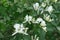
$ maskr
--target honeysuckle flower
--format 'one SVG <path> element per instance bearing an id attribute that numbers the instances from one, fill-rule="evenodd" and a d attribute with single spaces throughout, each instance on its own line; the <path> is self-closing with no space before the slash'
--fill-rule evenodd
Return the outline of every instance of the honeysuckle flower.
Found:
<path id="1" fill-rule="evenodd" d="M 42 28 L 46 33 L 47 31 L 47 27 L 42 27 Z"/>
<path id="2" fill-rule="evenodd" d="M 43 2 L 41 5 L 43 7 L 47 6 L 45 5 L 47 4 Z"/>
<path id="3" fill-rule="evenodd" d="M 15 24 L 14 27 L 16 30 L 20 28 L 20 24 Z"/>
<path id="4" fill-rule="evenodd" d="M 36 23 L 40 23 L 40 26 L 44 27 L 45 25 L 46 27 L 46 24 L 44 20 L 43 19 L 39 17 L 40 18 L 36 18 L 38 19 L 34 22 Z"/>
<path id="5" fill-rule="evenodd" d="M 34 22 L 37 23 L 41 23 L 39 22 L 43 21 L 43 19 L 39 17 L 40 18 L 36 18 L 38 19 Z"/>
<path id="6" fill-rule="evenodd" d="M 40 26 L 45 27 L 46 25 L 45 21 L 41 21 Z"/>
<path id="7" fill-rule="evenodd" d="M 32 21 L 32 16 L 29 16 L 29 21 Z"/>
<path id="8" fill-rule="evenodd" d="M 39 8 L 39 3 L 37 3 L 33 4 L 34 11 L 35 9 L 37 11 Z"/>
<path id="9" fill-rule="evenodd" d="M 26 15 L 24 19 L 26 20 L 22 23 L 24 23 L 32 21 L 32 16 Z"/>
<path id="10" fill-rule="evenodd" d="M 54 20 L 52 19 L 51 19 L 50 15 L 44 15 L 44 19 L 49 22 L 52 22 Z"/>
<path id="11" fill-rule="evenodd" d="M 36 34 L 35 36 L 31 36 L 31 40 L 39 40 L 39 38 Z"/>
<path id="12" fill-rule="evenodd" d="M 27 32 L 28 28 L 24 28 L 24 25 L 22 24 L 16 24 L 14 25 L 15 31 L 12 35 L 13 36 L 18 33 L 22 33 L 23 34 L 28 35 Z"/>
<path id="13" fill-rule="evenodd" d="M 53 12 L 54 8 L 53 10 L 53 6 L 49 6 L 48 8 L 47 6 L 45 11 L 48 11 L 49 13 Z"/>

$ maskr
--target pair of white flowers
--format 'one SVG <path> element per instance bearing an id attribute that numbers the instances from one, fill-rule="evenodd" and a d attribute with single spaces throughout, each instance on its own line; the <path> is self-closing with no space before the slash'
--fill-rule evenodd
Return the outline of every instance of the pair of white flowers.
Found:
<path id="1" fill-rule="evenodd" d="M 40 23 L 40 25 L 45 32 L 47 32 L 47 29 L 46 31 L 47 27 L 46 26 L 46 22 L 41 18 L 37 18 L 36 23 Z"/>
<path id="2" fill-rule="evenodd" d="M 11 35 L 13 36 L 18 33 L 22 33 L 23 34 L 28 35 L 27 32 L 28 28 L 25 28 L 23 24 L 14 24 L 15 32 Z"/>
<path id="3" fill-rule="evenodd" d="M 31 22 L 35 24 L 36 22 L 36 24 L 40 24 L 40 25 L 43 29 L 44 30 L 46 31 L 46 22 L 41 18 L 40 17 L 35 20 L 36 19 L 29 15 L 26 15 L 24 19 L 26 20 L 22 23 L 26 23 L 27 22 L 31 24 Z"/>
<path id="4" fill-rule="evenodd" d="M 18 33 L 24 34 L 27 35 L 29 34 L 27 32 L 28 28 L 25 28 L 23 24 L 14 24 L 15 32 L 11 35 L 13 36 Z M 46 31 L 46 27 L 43 26 L 47 26 L 46 25 L 44 21 L 43 22 L 41 18 L 38 18 L 36 22 L 36 23 L 40 23 L 38 22 L 42 21 L 40 25 L 44 27 L 41 28 L 45 31 Z M 37 40 L 38 40 L 38 39 L 37 38 Z"/>
<path id="5" fill-rule="evenodd" d="M 46 25 L 45 21 L 41 18 L 40 17 L 35 20 L 32 16 L 28 15 L 30 16 L 26 15 L 24 19 L 26 20 L 22 23 L 30 22 L 28 23 L 32 22 L 33 23 L 38 23 L 36 24 L 40 23 L 42 27 L 43 26 L 47 26 Z"/>
<path id="6" fill-rule="evenodd" d="M 46 9 L 44 10 L 47 11 L 50 13 L 54 10 L 53 7 L 52 5 L 51 7 L 51 5 L 47 7 L 46 6 L 46 3 L 42 3 L 41 5 L 42 7 L 46 7 Z M 38 8 L 40 7 L 39 4 L 40 3 L 36 3 L 34 4 L 33 5 L 34 10 L 36 10 L 36 11 L 42 8 Z"/>

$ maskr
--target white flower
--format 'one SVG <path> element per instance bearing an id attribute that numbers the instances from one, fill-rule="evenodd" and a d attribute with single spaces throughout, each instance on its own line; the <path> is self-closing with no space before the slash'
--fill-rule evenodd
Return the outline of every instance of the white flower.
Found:
<path id="1" fill-rule="evenodd" d="M 36 40 L 39 40 L 39 37 L 37 37 Z"/>
<path id="2" fill-rule="evenodd" d="M 39 8 L 39 3 L 35 3 L 34 5 L 33 3 L 33 8 L 36 10 L 40 9 Z"/>
<path id="3" fill-rule="evenodd" d="M 37 19 L 34 23 L 40 23 L 40 26 L 45 27 L 46 25 L 45 21 L 41 18 L 40 17 L 38 18 Z"/>
<path id="4" fill-rule="evenodd" d="M 46 6 L 46 3 L 42 3 L 41 6 L 44 7 Z"/>
<path id="5" fill-rule="evenodd" d="M 20 28 L 20 24 L 14 24 L 14 27 L 16 30 Z"/>
<path id="6" fill-rule="evenodd" d="M 28 28 L 24 28 L 23 24 L 16 24 L 14 25 L 15 31 L 12 35 L 12 36 L 18 33 L 23 33 L 21 34 L 29 35 L 25 32 L 27 32 Z"/>
<path id="7" fill-rule="evenodd" d="M 29 21 L 32 21 L 32 16 L 29 16 Z"/>
<path id="8" fill-rule="evenodd" d="M 44 19 L 49 22 L 52 22 L 54 20 L 50 18 L 50 15 L 44 15 Z"/>
<path id="9" fill-rule="evenodd" d="M 40 26 L 45 27 L 46 25 L 45 21 L 42 21 L 40 24 Z"/>
<path id="10" fill-rule="evenodd" d="M 40 18 L 36 18 L 38 19 L 34 22 L 37 23 L 41 23 L 39 22 L 43 21 L 43 19 L 39 17 Z"/>
<path id="11" fill-rule="evenodd" d="M 29 20 L 29 16 L 27 14 L 25 17 L 26 22 L 27 21 Z"/>
<path id="12" fill-rule="evenodd" d="M 48 6 L 50 7 L 46 7 L 46 11 L 48 11 L 50 13 L 54 10 L 53 7 L 54 6 Z"/>
<path id="13" fill-rule="evenodd" d="M 31 40 L 39 40 L 39 36 L 38 38 L 36 34 L 35 36 L 31 36 Z"/>
<path id="14" fill-rule="evenodd" d="M 22 23 L 24 23 L 32 21 L 32 16 L 30 16 L 26 15 L 24 19 L 26 20 Z"/>
<path id="15" fill-rule="evenodd" d="M 47 27 L 42 27 L 42 28 L 46 33 L 47 31 L 47 29 L 46 31 Z"/>

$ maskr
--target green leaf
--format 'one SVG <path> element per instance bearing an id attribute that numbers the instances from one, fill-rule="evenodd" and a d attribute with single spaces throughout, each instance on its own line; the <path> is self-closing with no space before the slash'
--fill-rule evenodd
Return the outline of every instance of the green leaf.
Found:
<path id="1" fill-rule="evenodd" d="M 4 36 L 0 31 L 0 38 L 3 38 Z"/>

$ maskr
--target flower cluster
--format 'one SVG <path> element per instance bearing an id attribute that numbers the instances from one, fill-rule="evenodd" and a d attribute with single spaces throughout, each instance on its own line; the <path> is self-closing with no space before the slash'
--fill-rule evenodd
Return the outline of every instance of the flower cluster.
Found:
<path id="1" fill-rule="evenodd" d="M 52 5 L 48 6 L 46 6 L 47 4 L 43 2 L 40 7 L 39 4 L 40 3 L 37 3 L 33 4 L 34 11 L 35 10 L 37 10 L 38 12 L 38 10 L 49 11 L 47 12 L 52 13 L 54 9 Z M 45 6 L 46 8 L 43 10 L 43 9 Z M 43 7 L 43 8 L 42 9 L 42 7 Z"/>
<path id="2" fill-rule="evenodd" d="M 41 14 L 44 13 L 44 11 L 50 12 L 48 13 L 51 14 L 52 13 L 54 9 L 52 5 L 47 6 L 46 2 L 42 2 L 42 4 L 40 6 L 39 3 L 37 3 L 33 4 L 33 6 L 34 10 L 38 11 L 42 11 L 40 12 Z M 55 19 L 51 19 L 50 15 L 46 14 L 43 14 L 43 19 L 39 17 L 38 19 L 37 17 L 37 21 L 36 19 L 34 23 L 40 23 L 40 26 L 42 26 L 42 29 L 47 32 L 46 27 L 47 29 L 45 21 L 43 20 L 44 18 L 47 22 L 51 22 Z"/>
<path id="3" fill-rule="evenodd" d="M 18 33 L 22 33 L 23 34 L 28 35 L 27 32 L 28 28 L 24 28 L 24 25 L 22 24 L 14 24 L 15 31 L 12 35 L 12 36 Z"/>
<path id="4" fill-rule="evenodd" d="M 40 6 L 37 7 L 37 5 L 36 4 L 34 4 L 36 6 L 36 8 L 33 6 L 34 10 L 37 8 L 37 9 L 39 9 L 39 11 L 41 11 L 41 14 L 44 13 L 44 11 L 46 11 L 49 12 L 49 14 L 51 14 L 53 11 L 54 9 L 52 5 L 47 6 L 47 4 L 45 2 L 42 2 L 42 4 Z M 49 22 L 53 21 L 53 19 L 50 18 L 50 15 L 47 14 L 43 14 L 43 16 L 45 20 Z M 39 5 L 39 3 L 38 4 Z M 38 10 L 37 10 L 38 11 Z"/>
<path id="5" fill-rule="evenodd" d="M 32 16 L 30 16 L 26 15 L 24 19 L 26 20 L 22 23 L 24 23 L 29 22 L 31 25 L 31 22 L 37 24 L 35 23 L 39 24 L 40 22 L 40 25 L 45 32 L 47 32 L 46 28 L 46 24 L 44 20 L 41 18 L 40 17 L 35 20 L 34 19 Z M 16 34 L 17 33 L 21 33 L 27 35 L 29 35 L 25 32 L 27 32 L 28 28 L 24 28 L 24 25 L 22 24 L 14 24 L 15 31 L 12 35 L 12 36 Z M 32 21 L 33 19 L 34 21 Z"/>
<path id="6" fill-rule="evenodd" d="M 43 14 L 43 18 L 39 17 L 36 19 L 32 16 L 27 14 L 26 16 L 25 14 L 24 21 L 23 20 L 22 24 L 16 24 L 14 25 L 15 31 L 12 35 L 15 35 L 17 33 L 21 33 L 27 35 L 28 35 L 27 32 L 28 28 L 25 28 L 23 24 L 28 22 L 29 24 L 33 23 L 34 24 L 39 24 L 42 29 L 46 32 L 47 32 L 46 28 L 47 29 L 46 25 L 47 25 L 45 21 L 50 22 L 54 21 L 52 20 L 54 19 L 51 19 L 50 15 L 46 14 Z M 47 3 L 46 2 L 42 2 L 40 6 L 39 3 L 37 3 L 33 4 L 34 11 L 35 10 L 38 14 L 40 11 L 40 14 L 39 15 L 46 11 L 50 14 L 52 13 L 54 9 L 52 5 L 47 5 Z M 37 38 L 36 38 L 37 40 L 39 39 Z M 57 0 L 55 0 L 55 1 L 56 1 Z"/>
<path id="7" fill-rule="evenodd" d="M 30 25 L 32 21 L 33 24 L 40 24 L 40 25 L 43 29 L 44 30 L 46 31 L 46 22 L 41 18 L 40 17 L 35 20 L 36 19 L 31 16 L 26 15 L 24 19 L 26 20 L 22 23 L 24 23 L 28 22 Z"/>

